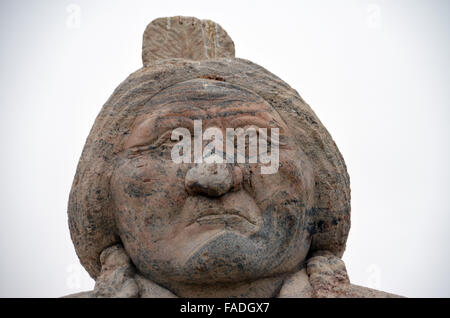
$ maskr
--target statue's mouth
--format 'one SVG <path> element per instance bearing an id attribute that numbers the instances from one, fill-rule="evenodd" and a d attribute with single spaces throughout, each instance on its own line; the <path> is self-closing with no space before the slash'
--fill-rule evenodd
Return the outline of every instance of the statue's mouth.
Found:
<path id="1" fill-rule="evenodd" d="M 211 208 L 200 211 L 198 215 L 195 220 L 198 223 L 202 224 L 223 223 L 232 223 L 245 221 L 250 223 L 256 226 L 256 220 L 253 220 L 251 216 L 242 211 L 235 209 Z"/>
<path id="2" fill-rule="evenodd" d="M 234 231 L 243 234 L 245 233 L 249 235 L 258 231 L 262 225 L 262 215 L 260 210 L 253 199 L 245 191 L 241 190 L 236 192 L 231 192 L 226 195 L 219 198 L 211 198 L 197 195 L 188 197 L 185 202 L 184 206 L 179 216 L 181 220 L 185 220 L 184 225 L 188 229 L 201 232 L 205 231 L 222 229 Z"/>

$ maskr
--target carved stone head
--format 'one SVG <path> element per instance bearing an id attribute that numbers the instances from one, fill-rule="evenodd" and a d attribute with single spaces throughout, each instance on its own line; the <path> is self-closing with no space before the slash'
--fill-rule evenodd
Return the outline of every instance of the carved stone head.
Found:
<path id="1" fill-rule="evenodd" d="M 136 275 L 177 295 L 205 295 L 212 290 L 236 290 L 230 293 L 220 292 L 216 295 L 276 295 L 287 276 L 300 271 L 311 256 L 318 251 L 341 258 L 350 226 L 350 193 L 349 178 L 343 158 L 328 132 L 314 113 L 294 89 L 270 72 L 252 62 L 234 57 L 234 44 L 225 31 L 213 21 L 182 17 L 156 19 L 145 29 L 143 45 L 143 66 L 122 82 L 103 107 L 95 122 L 84 147 L 72 187 L 68 210 L 71 235 L 81 263 L 95 280 L 115 266 L 105 251 L 112 247 L 122 250 L 117 262 L 126 264 L 131 270 L 127 277 Z M 200 122 L 202 131 L 212 128 L 220 130 L 254 127 L 279 130 L 279 160 L 275 173 L 265 174 L 261 172 L 262 162 L 208 163 L 204 162 L 175 162 L 170 155 L 177 141 L 172 138 L 173 129 L 182 128 L 195 135 L 195 121 Z M 252 286 L 262 289 L 261 293 L 249 293 Z M 206 144 L 200 140 L 200 148 Z"/>

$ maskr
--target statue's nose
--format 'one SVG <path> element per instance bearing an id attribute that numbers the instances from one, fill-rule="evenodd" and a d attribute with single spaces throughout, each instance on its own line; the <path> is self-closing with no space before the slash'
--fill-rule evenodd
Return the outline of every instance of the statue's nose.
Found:
<path id="1" fill-rule="evenodd" d="M 239 167 L 224 163 L 201 163 L 191 168 L 187 173 L 185 177 L 185 187 L 188 193 L 193 194 L 205 195 L 212 197 L 218 197 L 223 195 L 230 191 L 236 191 L 240 188 L 242 179 L 242 173 Z"/>

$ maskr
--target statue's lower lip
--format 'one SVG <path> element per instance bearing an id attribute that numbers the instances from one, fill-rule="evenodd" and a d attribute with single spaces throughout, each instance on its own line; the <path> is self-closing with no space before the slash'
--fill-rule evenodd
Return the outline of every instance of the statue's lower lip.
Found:
<path id="1" fill-rule="evenodd" d="M 237 221 L 239 222 L 246 221 L 254 225 L 256 222 L 252 220 L 247 216 L 240 211 L 235 209 L 230 209 L 222 210 L 224 209 L 210 208 L 212 209 L 207 209 L 199 213 L 196 218 L 194 222 L 208 223 L 223 222 L 228 222 L 232 223 Z"/>

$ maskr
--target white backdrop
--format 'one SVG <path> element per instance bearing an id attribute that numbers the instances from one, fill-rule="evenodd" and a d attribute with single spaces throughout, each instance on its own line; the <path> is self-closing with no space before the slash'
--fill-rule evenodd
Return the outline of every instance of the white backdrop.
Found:
<path id="1" fill-rule="evenodd" d="M 352 226 L 344 259 L 352 282 L 407 296 L 429 297 L 438 296 L 450 297 L 450 254 L 448 229 L 450 218 L 449 184 L 450 46 L 450 1 L 376 0 L 280 1 L 23 1 L 0 2 L 0 88 L 0 134 L 1 138 L 0 183 L 0 297 L 55 297 L 92 288 L 94 284 L 79 263 L 70 239 L 66 211 L 68 196 L 78 160 L 86 137 L 100 108 L 120 82 L 129 74 L 140 67 L 142 34 L 147 24 L 156 17 L 181 15 L 212 19 L 222 25 L 234 40 L 238 57 L 247 58 L 265 67 L 294 87 L 311 106 L 331 133 L 346 161 L 351 179 L 352 195 Z"/>

